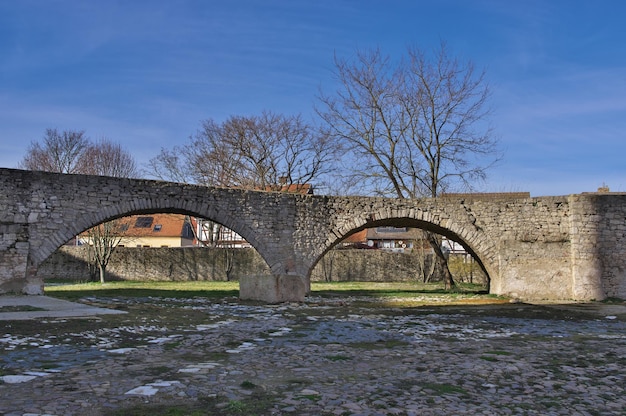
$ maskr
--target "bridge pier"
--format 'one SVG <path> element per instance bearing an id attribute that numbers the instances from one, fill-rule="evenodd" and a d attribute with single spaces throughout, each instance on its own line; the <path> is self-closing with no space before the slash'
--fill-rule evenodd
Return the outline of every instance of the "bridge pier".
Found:
<path id="1" fill-rule="evenodd" d="M 42 278 L 36 276 L 36 269 L 24 267 L 17 267 L 12 270 L 8 270 L 4 267 L 0 267 L 0 269 L 4 269 L 0 275 L 7 275 L 12 277 L 5 279 L 0 279 L 0 294 L 44 295 L 44 283 Z"/>
<path id="2" fill-rule="evenodd" d="M 303 276 L 282 274 L 284 275 L 271 274 L 273 275 L 255 275 L 242 277 L 239 282 L 240 286 L 240 299 L 262 301 L 267 303 L 300 302 L 304 301 L 308 286 L 308 280 Z"/>
<path id="3" fill-rule="evenodd" d="M 27 233 L 23 224 L 19 224 L 0 225 L 0 294 L 11 294 L 42 295 L 44 286 L 43 280 L 37 276 L 37 268 L 29 262 L 31 246 L 27 240 Z"/>

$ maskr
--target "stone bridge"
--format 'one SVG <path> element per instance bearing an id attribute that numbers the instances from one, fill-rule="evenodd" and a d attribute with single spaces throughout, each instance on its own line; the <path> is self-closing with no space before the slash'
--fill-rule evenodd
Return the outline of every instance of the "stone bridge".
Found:
<path id="1" fill-rule="evenodd" d="M 102 222 L 133 214 L 176 213 L 205 218 L 220 223 L 241 235 L 258 251 L 272 271 L 272 275 L 246 280 L 246 297 L 269 301 L 302 300 L 309 283 L 310 272 L 323 255 L 342 239 L 365 228 L 384 226 L 414 227 L 434 231 L 460 243 L 474 256 L 489 276 L 491 293 L 533 300 L 599 300 L 608 297 L 626 298 L 626 194 L 603 194 L 597 193 L 552 197 L 484 199 L 468 196 L 464 198 L 408 199 L 321 196 L 226 189 L 156 181 L 0 169 L 0 293 L 43 294 L 43 282 L 37 275 L 37 267 L 58 248 L 79 233 Z"/>

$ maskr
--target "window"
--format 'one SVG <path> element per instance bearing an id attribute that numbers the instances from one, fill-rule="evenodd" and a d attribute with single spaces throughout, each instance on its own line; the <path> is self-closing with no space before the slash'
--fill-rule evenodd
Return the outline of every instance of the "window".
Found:
<path id="1" fill-rule="evenodd" d="M 137 228 L 150 228 L 152 225 L 153 221 L 153 217 L 137 217 L 135 224 L 136 229 Z"/>
<path id="2" fill-rule="evenodd" d="M 162 224 L 156 224 L 153 229 L 154 232 L 158 232 L 161 231 L 162 227 Z"/>

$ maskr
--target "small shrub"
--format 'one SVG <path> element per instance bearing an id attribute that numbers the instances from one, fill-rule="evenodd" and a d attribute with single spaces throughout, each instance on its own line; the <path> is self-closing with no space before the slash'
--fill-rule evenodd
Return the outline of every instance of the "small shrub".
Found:
<path id="1" fill-rule="evenodd" d="M 240 385 L 242 388 L 250 390 L 255 388 L 256 386 L 257 385 L 247 380 L 244 380 Z"/>

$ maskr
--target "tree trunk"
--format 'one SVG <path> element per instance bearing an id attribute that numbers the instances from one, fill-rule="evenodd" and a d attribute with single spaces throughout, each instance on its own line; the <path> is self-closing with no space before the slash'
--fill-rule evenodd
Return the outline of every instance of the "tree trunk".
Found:
<path id="1" fill-rule="evenodd" d="M 332 282 L 333 265 L 336 252 L 334 247 L 325 254 L 320 261 L 325 282 Z"/>
<path id="2" fill-rule="evenodd" d="M 221 248 L 224 252 L 225 258 L 224 257 L 225 265 L 225 272 L 227 282 L 232 280 L 232 272 L 234 264 L 233 258 L 234 254 L 231 248 Z"/>
<path id="3" fill-rule="evenodd" d="M 99 268 L 100 283 L 104 284 L 105 282 L 105 280 L 106 268 L 101 266 Z"/>
<path id="4" fill-rule="evenodd" d="M 442 276 L 444 283 L 445 290 L 452 290 L 456 288 L 456 284 L 449 269 L 447 260 L 444 255 L 444 257 L 435 256 L 435 262 L 436 260 L 441 271 Z"/>
<path id="5" fill-rule="evenodd" d="M 447 257 L 443 252 L 441 245 L 440 239 L 433 233 L 427 231 L 427 239 L 429 243 L 433 249 L 435 256 L 434 260 L 438 269 L 442 276 L 444 283 L 445 290 L 451 290 L 455 288 L 456 284 L 451 274 L 448 266 Z"/>
<path id="6" fill-rule="evenodd" d="M 413 250 L 417 258 L 418 266 L 417 264 L 418 269 L 417 273 L 419 280 L 423 283 L 428 283 L 430 280 L 435 270 L 435 263 L 432 258 L 423 245 L 423 239 L 427 240 L 427 233 L 425 230 L 421 230 L 421 239 L 415 242 L 416 246 Z"/>

